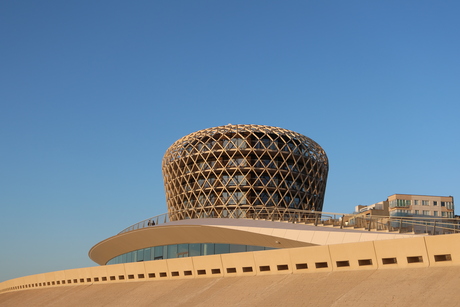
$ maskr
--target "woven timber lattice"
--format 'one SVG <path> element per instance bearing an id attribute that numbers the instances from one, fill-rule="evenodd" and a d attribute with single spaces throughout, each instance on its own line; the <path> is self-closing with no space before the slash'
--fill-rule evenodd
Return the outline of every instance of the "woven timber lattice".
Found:
<path id="1" fill-rule="evenodd" d="M 175 142 L 166 152 L 163 158 L 162 166 L 168 210 L 171 221 L 176 220 L 211 217 L 226 218 L 258 218 L 278 220 L 290 220 L 307 216 L 309 210 L 322 211 L 328 168 L 328 161 L 325 151 L 315 142 L 306 136 L 281 128 L 258 125 L 229 125 L 205 129 L 188 135 Z"/>

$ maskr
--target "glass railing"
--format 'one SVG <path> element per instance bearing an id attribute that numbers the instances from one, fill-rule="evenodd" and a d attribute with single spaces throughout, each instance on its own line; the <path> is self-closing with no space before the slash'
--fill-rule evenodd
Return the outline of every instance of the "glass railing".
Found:
<path id="1" fill-rule="evenodd" d="M 286 222 L 331 227 L 360 229 L 370 231 L 383 231 L 405 233 L 423 233 L 432 235 L 454 233 L 460 232 L 460 219 L 433 217 L 383 216 L 366 216 L 351 214 L 345 214 L 316 211 L 311 211 L 277 208 L 270 212 L 265 210 L 255 211 L 236 210 L 218 214 L 212 210 L 210 214 L 202 213 L 198 214 L 189 210 L 177 211 L 170 213 L 166 213 L 149 218 L 132 225 L 122 230 L 119 234 L 167 223 L 173 221 L 188 219 L 209 218 L 232 218 L 258 220 L 264 220 L 278 222 Z M 202 207 L 203 210 L 210 209 L 215 209 L 215 207 Z"/>

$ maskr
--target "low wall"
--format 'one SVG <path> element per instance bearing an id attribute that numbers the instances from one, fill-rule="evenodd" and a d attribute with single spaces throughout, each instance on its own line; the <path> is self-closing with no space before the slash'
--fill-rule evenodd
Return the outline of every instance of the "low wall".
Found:
<path id="1" fill-rule="evenodd" d="M 437 267 L 456 266 L 460 265 L 460 233 L 451 235 L 425 236 L 411 238 L 363 242 L 311 247 L 306 247 L 228 254 L 181 258 L 101 266 L 59 271 L 34 275 L 13 279 L 0 283 L 0 294 L 9 292 L 36 289 L 48 289 L 54 287 L 67 287 L 84 286 L 96 284 L 124 283 L 146 281 L 194 279 L 218 277 L 279 275 L 284 274 L 303 274 L 325 272 L 356 271 Z"/>

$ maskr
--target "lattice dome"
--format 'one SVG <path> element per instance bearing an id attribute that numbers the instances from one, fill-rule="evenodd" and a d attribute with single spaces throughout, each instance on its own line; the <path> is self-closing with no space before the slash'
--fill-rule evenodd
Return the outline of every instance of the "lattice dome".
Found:
<path id="1" fill-rule="evenodd" d="M 162 165 L 168 210 L 171 220 L 212 217 L 231 218 L 263 218 L 289 220 L 299 217 L 305 217 L 311 210 L 322 211 L 328 170 L 328 160 L 325 152 L 316 142 L 305 136 L 292 131 L 276 127 L 257 125 L 227 125 L 197 131 L 178 140 L 165 152 Z"/>

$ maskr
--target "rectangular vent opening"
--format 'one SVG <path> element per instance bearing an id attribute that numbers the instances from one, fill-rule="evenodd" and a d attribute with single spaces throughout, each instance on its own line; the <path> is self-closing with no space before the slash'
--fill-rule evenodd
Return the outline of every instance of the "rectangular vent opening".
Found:
<path id="1" fill-rule="evenodd" d="M 227 273 L 236 273 L 236 268 L 228 268 L 226 269 Z"/>
<path id="2" fill-rule="evenodd" d="M 397 259 L 394 257 L 392 258 L 382 258 L 382 264 L 386 265 L 389 264 L 395 264 L 397 263 Z"/>
<path id="3" fill-rule="evenodd" d="M 119 275 L 119 279 L 118 277 L 119 280 L 124 280 L 125 278 L 125 276 L 123 275 Z"/>
<path id="4" fill-rule="evenodd" d="M 159 276 L 160 274 L 160 277 L 167 277 L 167 273 L 165 272 L 160 272 Z"/>
<path id="5" fill-rule="evenodd" d="M 326 262 L 316 262 L 315 265 L 315 267 L 319 269 L 320 268 L 326 268 L 328 267 L 328 263 Z"/>
<path id="6" fill-rule="evenodd" d="M 95 282 L 99 282 L 99 278 L 97 277 L 95 277 L 94 280 Z"/>
<path id="7" fill-rule="evenodd" d="M 151 278 L 155 278 L 155 273 L 148 273 L 148 277 Z"/>
<path id="8" fill-rule="evenodd" d="M 129 274 L 128 277 L 128 279 L 134 279 L 134 275 L 133 274 Z"/>
<path id="9" fill-rule="evenodd" d="M 87 278 L 87 282 L 91 282 L 91 278 Z"/>
<path id="10" fill-rule="evenodd" d="M 307 263 L 300 263 L 296 264 L 296 269 L 299 270 L 304 269 L 308 269 L 308 267 Z"/>
<path id="11" fill-rule="evenodd" d="M 270 271 L 270 266 L 266 265 L 268 266 L 260 266 L 259 268 L 261 272 Z"/>
<path id="12" fill-rule="evenodd" d="M 72 280 L 69 279 L 68 281 L 67 279 L 67 283 L 70 284 L 72 283 Z"/>
<path id="13" fill-rule="evenodd" d="M 192 271 L 190 270 L 186 271 L 184 271 L 184 276 L 191 276 L 192 275 Z"/>
<path id="14" fill-rule="evenodd" d="M 73 283 L 77 283 L 78 281 L 79 280 L 75 279 L 74 278 Z"/>
<path id="15" fill-rule="evenodd" d="M 138 274 L 138 279 L 144 279 L 145 277 L 145 275 L 143 274 Z"/>
<path id="16" fill-rule="evenodd" d="M 221 272 L 222 271 L 218 268 L 216 269 L 211 269 L 211 273 L 214 274 L 220 274 Z"/>
<path id="17" fill-rule="evenodd" d="M 349 267 L 350 265 L 349 261 L 336 261 L 337 268 L 338 267 Z"/>
<path id="18" fill-rule="evenodd" d="M 416 263 L 423 262 L 423 260 L 422 256 L 411 256 L 407 257 L 407 262 L 410 263 Z"/>
<path id="19" fill-rule="evenodd" d="M 451 254 L 446 254 L 442 255 L 434 255 L 435 262 L 450 261 L 452 261 Z"/>
<path id="20" fill-rule="evenodd" d="M 200 270 L 197 270 L 197 274 L 200 275 L 206 275 L 206 270 L 204 269 Z"/>
<path id="21" fill-rule="evenodd" d="M 112 281 L 116 280 L 116 277 L 114 276 L 110 276 L 110 280 Z"/>
<path id="22" fill-rule="evenodd" d="M 277 269 L 278 271 L 289 270 L 289 268 L 287 264 L 283 264 L 285 265 L 277 265 Z"/>
<path id="23" fill-rule="evenodd" d="M 171 276 L 175 277 L 179 276 L 179 272 L 177 271 L 173 271 L 172 273 L 171 271 Z"/>
<path id="24" fill-rule="evenodd" d="M 80 280 L 80 283 L 84 283 L 84 279 L 82 277 Z"/>
<path id="25" fill-rule="evenodd" d="M 253 272 L 253 268 L 251 267 L 243 267 L 242 270 L 244 272 Z"/>
<path id="26" fill-rule="evenodd" d="M 102 277 L 102 281 L 107 281 L 107 277 Z"/>
<path id="27" fill-rule="evenodd" d="M 362 259 L 358 260 L 359 267 L 360 266 L 365 266 L 372 265 L 372 259 Z"/>

